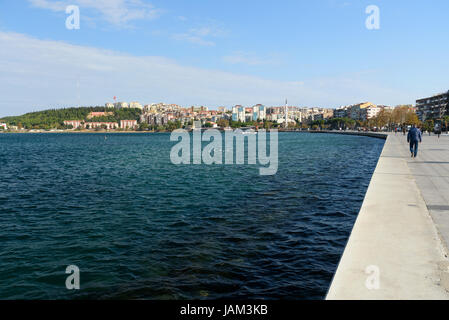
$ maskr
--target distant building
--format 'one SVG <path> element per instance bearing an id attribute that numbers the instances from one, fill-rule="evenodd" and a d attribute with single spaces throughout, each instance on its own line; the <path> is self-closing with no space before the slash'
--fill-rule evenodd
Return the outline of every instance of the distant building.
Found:
<path id="1" fill-rule="evenodd" d="M 218 107 L 218 112 L 221 113 L 226 113 L 227 109 L 226 111 L 226 107 Z"/>
<path id="2" fill-rule="evenodd" d="M 129 108 L 129 107 L 128 103 L 124 102 L 116 102 L 118 103 L 114 103 L 114 108 L 119 109 Z"/>
<path id="3" fill-rule="evenodd" d="M 109 130 L 118 128 L 118 123 L 114 122 L 86 122 L 84 125 L 85 128 L 88 129 L 104 128 Z"/>
<path id="4" fill-rule="evenodd" d="M 323 120 L 324 119 L 328 119 L 332 118 L 334 114 L 334 110 L 332 109 L 323 109 L 321 112 Z"/>
<path id="5" fill-rule="evenodd" d="M 114 104 L 110 103 L 106 103 L 105 106 L 107 109 L 114 108 Z"/>
<path id="6" fill-rule="evenodd" d="M 120 128 L 123 129 L 135 129 L 137 126 L 137 120 L 121 120 L 120 123 Z"/>
<path id="7" fill-rule="evenodd" d="M 428 119 L 439 119 L 446 115 L 449 115 L 449 110 L 448 106 L 449 102 L 449 90 L 448 92 L 437 94 L 433 96 L 427 98 L 423 98 L 416 101 L 417 114 L 420 120 L 424 121 Z"/>
<path id="8" fill-rule="evenodd" d="M 363 120 L 363 121 L 375 118 L 383 109 L 378 106 L 372 105 L 373 106 L 369 106 L 366 108 L 361 110 L 361 120 Z"/>
<path id="9" fill-rule="evenodd" d="M 115 114 L 112 112 L 92 112 L 88 114 L 87 119 L 90 119 L 98 117 L 102 117 L 111 116 Z"/>
<path id="10" fill-rule="evenodd" d="M 68 126 L 72 126 L 73 129 L 77 129 L 81 127 L 82 125 L 82 121 L 80 120 L 71 120 L 69 121 L 64 121 L 64 125 Z"/>
<path id="11" fill-rule="evenodd" d="M 1 127 L 5 130 L 9 129 L 8 128 L 6 123 L 0 123 L 0 127 Z"/>
<path id="12" fill-rule="evenodd" d="M 348 106 L 342 106 L 334 110 L 334 113 L 333 117 L 336 118 L 345 118 L 349 117 L 348 112 L 350 107 Z"/>
<path id="13" fill-rule="evenodd" d="M 129 104 L 129 108 L 134 108 L 138 109 L 143 110 L 143 106 L 138 102 L 132 102 Z"/>
<path id="14" fill-rule="evenodd" d="M 253 116 L 253 121 L 264 120 L 266 119 L 266 109 L 264 105 L 259 104 L 254 106 L 253 106 L 252 110 Z"/>
<path id="15" fill-rule="evenodd" d="M 392 111 L 396 108 L 392 106 L 378 105 L 378 107 L 386 111 Z"/>
<path id="16" fill-rule="evenodd" d="M 349 111 L 349 117 L 354 120 L 364 121 L 367 120 L 367 113 L 366 109 L 370 107 L 377 107 L 377 106 L 369 102 L 363 102 L 365 103 L 361 103 L 354 105 L 350 106 Z"/>
<path id="17" fill-rule="evenodd" d="M 240 105 L 237 105 L 233 107 L 232 112 L 232 120 L 235 121 L 246 122 L 246 108 Z"/>

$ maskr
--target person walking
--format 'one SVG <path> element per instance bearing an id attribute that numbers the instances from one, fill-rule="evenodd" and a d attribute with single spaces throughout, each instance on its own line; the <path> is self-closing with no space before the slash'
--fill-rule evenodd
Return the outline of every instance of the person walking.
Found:
<path id="1" fill-rule="evenodd" d="M 411 155 L 412 158 L 416 158 L 418 154 L 418 147 L 419 143 L 422 143 L 422 134 L 420 130 L 414 125 L 413 125 L 409 132 L 407 137 L 407 141 L 410 145 L 410 149 Z"/>

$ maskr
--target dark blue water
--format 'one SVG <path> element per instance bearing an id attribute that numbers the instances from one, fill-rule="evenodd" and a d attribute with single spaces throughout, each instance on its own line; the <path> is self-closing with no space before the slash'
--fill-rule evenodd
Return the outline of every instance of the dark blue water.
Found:
<path id="1" fill-rule="evenodd" d="M 169 141 L 169 134 L 110 134 L 105 141 L 105 134 L 0 134 L 0 299 L 210 299 L 221 298 L 322 299 L 325 295 L 361 205 L 384 142 L 374 138 L 300 133 L 279 133 L 279 170 L 276 176 L 259 176 L 259 166 L 240 166 L 172 165 L 169 156 L 171 147 L 175 144 Z M 65 270 L 68 265 L 77 265 L 81 271 L 81 291 L 70 291 L 65 288 Z"/>

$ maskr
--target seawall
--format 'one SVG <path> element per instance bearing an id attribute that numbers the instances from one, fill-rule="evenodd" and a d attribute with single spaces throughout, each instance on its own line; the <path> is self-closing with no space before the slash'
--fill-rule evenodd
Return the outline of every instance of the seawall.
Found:
<path id="1" fill-rule="evenodd" d="M 350 135 L 362 136 L 366 136 L 371 137 L 378 138 L 386 140 L 388 136 L 388 134 L 386 133 L 366 132 L 350 131 L 329 131 L 326 130 L 322 131 L 307 131 L 311 133 L 331 134 Z"/>
<path id="2" fill-rule="evenodd" d="M 359 214 L 327 295 L 327 300 L 378 300 L 449 299 L 448 287 L 449 279 L 447 252 L 421 193 L 414 176 L 409 168 L 410 156 L 405 138 L 402 134 L 352 133 L 353 134 L 384 138 L 386 142 L 371 181 Z M 347 132 L 321 132 L 328 133 L 351 134 Z"/>

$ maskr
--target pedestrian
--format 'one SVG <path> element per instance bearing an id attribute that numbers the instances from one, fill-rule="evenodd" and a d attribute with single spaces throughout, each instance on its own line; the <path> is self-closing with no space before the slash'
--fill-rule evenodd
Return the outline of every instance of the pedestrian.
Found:
<path id="1" fill-rule="evenodd" d="M 412 127 L 409 132 L 407 137 L 407 141 L 410 145 L 410 149 L 411 155 L 412 158 L 416 158 L 418 154 L 418 147 L 419 143 L 422 143 L 422 134 L 420 130 L 414 125 L 412 125 Z"/>

